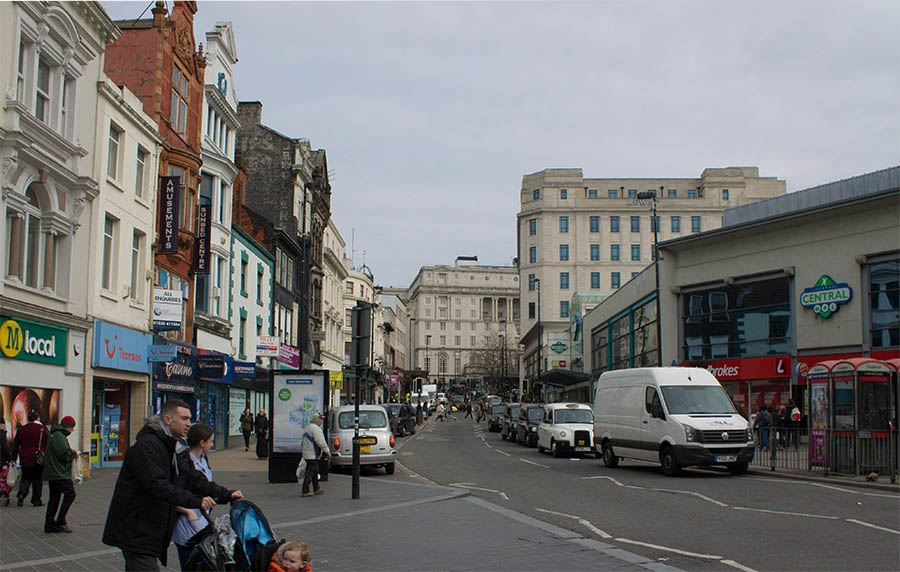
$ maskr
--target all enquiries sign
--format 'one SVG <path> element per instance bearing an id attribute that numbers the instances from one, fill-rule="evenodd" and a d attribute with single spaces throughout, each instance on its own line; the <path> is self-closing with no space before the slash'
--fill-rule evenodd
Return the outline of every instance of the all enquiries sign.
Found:
<path id="1" fill-rule="evenodd" d="M 837 283 L 828 275 L 822 275 L 813 287 L 804 289 L 800 298 L 801 305 L 805 308 L 810 309 L 817 315 L 824 319 L 829 319 L 842 305 L 852 301 L 852 288 L 846 283 Z"/>
<path id="2" fill-rule="evenodd" d="M 67 330 L 31 321 L 15 318 L 0 317 L 0 352 L 5 358 L 45 363 L 55 365 L 65 365 L 67 357 Z"/>

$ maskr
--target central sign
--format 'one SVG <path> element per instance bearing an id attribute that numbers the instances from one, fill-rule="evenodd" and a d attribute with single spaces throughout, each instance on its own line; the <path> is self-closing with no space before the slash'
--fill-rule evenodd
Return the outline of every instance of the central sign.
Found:
<path id="1" fill-rule="evenodd" d="M 566 350 L 568 346 L 564 343 L 560 341 L 558 341 L 553 344 L 549 347 L 555 352 L 558 353 L 562 353 Z"/>
<path id="2" fill-rule="evenodd" d="M 852 288 L 846 283 L 837 283 L 828 275 L 822 275 L 813 287 L 804 289 L 800 298 L 801 305 L 805 308 L 810 309 L 818 316 L 827 319 L 836 312 L 840 306 L 851 301 L 852 297 Z"/>

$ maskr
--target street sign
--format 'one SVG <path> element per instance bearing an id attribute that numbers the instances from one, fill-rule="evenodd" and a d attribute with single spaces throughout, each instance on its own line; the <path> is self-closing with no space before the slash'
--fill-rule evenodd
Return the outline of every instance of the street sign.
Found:
<path id="1" fill-rule="evenodd" d="M 324 331 L 312 331 L 310 334 L 310 340 L 314 342 L 319 341 L 317 342 L 322 342 L 326 340 L 326 335 Z"/>

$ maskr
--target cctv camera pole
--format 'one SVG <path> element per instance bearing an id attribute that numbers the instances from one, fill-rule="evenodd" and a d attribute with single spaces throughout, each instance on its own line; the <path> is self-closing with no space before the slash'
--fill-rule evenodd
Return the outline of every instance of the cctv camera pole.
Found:
<path id="1" fill-rule="evenodd" d="M 655 190 L 638 193 L 637 199 L 641 201 L 649 199 L 651 201 L 652 211 L 651 226 L 653 233 L 653 252 L 652 257 L 654 266 L 656 293 L 656 306 L 657 366 L 663 366 L 662 353 L 660 299 L 659 274 L 660 270 L 659 266 L 659 262 L 661 255 L 658 249 L 658 239 L 659 221 L 657 215 L 657 194 Z M 664 188 L 660 187 L 660 197 Z"/>

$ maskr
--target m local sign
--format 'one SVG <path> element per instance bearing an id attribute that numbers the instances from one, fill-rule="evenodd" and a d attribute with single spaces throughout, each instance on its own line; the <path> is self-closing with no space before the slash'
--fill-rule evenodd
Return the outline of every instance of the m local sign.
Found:
<path id="1" fill-rule="evenodd" d="M 7 358 L 46 363 L 56 365 L 65 365 L 67 356 L 67 330 L 30 321 L 16 318 L 0 318 L 0 353 Z"/>
<path id="2" fill-rule="evenodd" d="M 800 298 L 801 305 L 805 308 L 810 309 L 818 316 L 827 319 L 838 310 L 840 306 L 851 301 L 852 297 L 852 288 L 846 283 L 837 283 L 828 275 L 822 275 L 813 287 L 804 289 Z"/>

